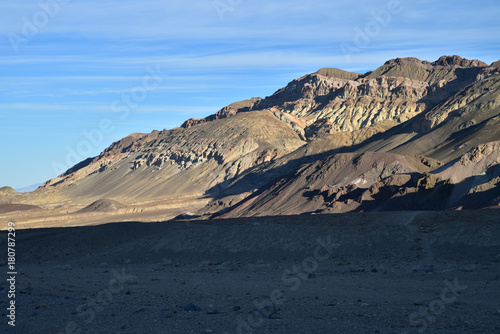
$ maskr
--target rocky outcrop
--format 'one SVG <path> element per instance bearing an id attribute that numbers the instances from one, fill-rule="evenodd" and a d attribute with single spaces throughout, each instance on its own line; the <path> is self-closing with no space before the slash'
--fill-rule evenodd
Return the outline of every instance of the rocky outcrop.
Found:
<path id="1" fill-rule="evenodd" d="M 440 170 L 436 171 L 437 176 L 444 179 L 451 179 L 455 183 L 459 183 L 469 178 L 475 178 L 489 181 L 494 178 L 500 175 L 500 141 L 483 144 L 475 147 L 461 157 L 451 162 Z"/>
<path id="2" fill-rule="evenodd" d="M 97 160 L 103 160 L 107 158 L 111 158 L 139 150 L 142 147 L 158 138 L 161 134 L 163 135 L 170 131 L 165 130 L 162 132 L 155 130 L 148 134 L 138 133 L 132 134 L 112 144 L 101 153 L 97 158 Z"/>
<path id="3" fill-rule="evenodd" d="M 334 133 L 334 124 L 327 118 L 323 118 L 325 119 L 320 119 L 305 128 L 305 136 L 310 140 L 317 139 L 315 138 L 319 137 Z"/>
<path id="4" fill-rule="evenodd" d="M 460 92 L 456 94 L 451 98 L 438 105 L 434 109 L 427 113 L 420 124 L 416 124 L 415 131 L 428 131 L 438 126 L 451 117 L 459 117 L 464 114 L 479 111 L 485 112 L 488 110 L 492 110 L 500 106 L 500 83 L 499 76 L 497 73 L 494 77 L 487 80 L 482 80 Z M 463 127 L 470 127 L 475 123 L 464 124 Z"/>
<path id="5" fill-rule="evenodd" d="M 230 105 L 223 108 L 214 114 L 204 118 L 200 119 L 191 118 L 184 122 L 181 126 L 181 128 L 189 128 L 196 125 L 232 116 L 240 112 L 248 111 L 257 103 L 262 99 L 256 97 L 252 98 L 252 99 L 234 103 Z"/>
<path id="6" fill-rule="evenodd" d="M 272 95 L 255 104 L 252 109 L 276 108 L 282 112 L 294 115 L 310 125 L 320 119 L 328 118 L 334 125 L 334 131 L 352 131 L 377 124 L 386 120 L 395 120 L 401 123 L 430 108 L 476 80 L 478 75 L 488 66 L 480 61 L 463 59 L 457 56 L 449 57 L 444 56 L 432 63 L 414 58 L 400 58 L 389 61 L 376 70 L 363 75 L 332 69 L 323 69 L 317 72 L 295 80 Z"/>

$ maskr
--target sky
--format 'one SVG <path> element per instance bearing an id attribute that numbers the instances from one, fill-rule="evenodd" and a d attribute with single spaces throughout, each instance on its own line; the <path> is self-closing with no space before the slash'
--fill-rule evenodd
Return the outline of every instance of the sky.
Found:
<path id="1" fill-rule="evenodd" d="M 135 0 L 23 0 L 22 2 L 4 1 L 0 4 L 0 140 L 2 147 L 0 170 L 0 186 L 22 187 L 49 180 L 80 161 L 97 155 L 113 142 L 133 133 L 174 128 L 187 119 L 204 117 L 233 102 L 255 97 L 267 97 L 292 80 L 325 67 L 333 67 L 360 73 L 375 69 L 390 59 L 409 56 L 432 62 L 443 55 L 458 55 L 470 59 L 479 59 L 489 64 L 500 59 L 500 5 L 498 0 L 454 1 L 408 0 L 364 0 L 350 1 L 312 0 L 307 1 L 285 0 L 264 1 L 258 0 Z"/>

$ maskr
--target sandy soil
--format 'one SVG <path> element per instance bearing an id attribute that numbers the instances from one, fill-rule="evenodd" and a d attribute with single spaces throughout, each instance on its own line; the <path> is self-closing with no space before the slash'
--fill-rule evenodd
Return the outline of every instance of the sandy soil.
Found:
<path id="1" fill-rule="evenodd" d="M 156 223 L 121 223 L 83 227 L 19 230 L 17 234 L 16 329 L 7 325 L 7 287 L 4 279 L 0 308 L 2 315 L 1 332 L 10 333 L 458 333 L 500 333 L 500 210 L 437 213 L 419 212 L 268 217 L 197 222 L 193 221 Z M 0 270 L 6 272 L 5 258 L 2 254 Z M 6 233 L 1 231 L 1 246 L 5 247 Z"/>
<path id="2" fill-rule="evenodd" d="M 196 211 L 204 208 L 209 201 L 209 198 L 200 198 L 197 196 L 186 196 L 184 197 L 140 202 L 124 205 L 119 202 L 103 199 L 88 205 L 76 204 L 69 201 L 56 206 L 53 204 L 42 209 L 34 209 L 27 205 L 17 204 L 10 204 L 0 205 L 0 222 L 15 222 L 17 229 L 49 228 L 62 226 L 66 227 L 89 226 L 117 222 L 131 222 L 135 221 L 148 222 L 157 222 L 166 221 L 190 211 Z M 0 225 L 0 230 L 7 230 L 7 225 Z M 2 206 L 9 209 L 9 212 L 1 212 Z M 109 204 L 113 204 L 112 210 Z"/>

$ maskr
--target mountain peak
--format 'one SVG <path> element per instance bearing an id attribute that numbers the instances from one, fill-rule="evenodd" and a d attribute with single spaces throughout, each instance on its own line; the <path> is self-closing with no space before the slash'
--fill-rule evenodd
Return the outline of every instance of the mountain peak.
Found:
<path id="1" fill-rule="evenodd" d="M 384 67 L 403 66 L 411 66 L 424 67 L 429 69 L 436 66 L 451 67 L 469 68 L 474 67 L 488 67 L 487 63 L 477 60 L 471 60 L 455 55 L 451 56 L 443 55 L 437 60 L 433 62 L 423 61 L 419 59 L 414 57 L 398 58 L 389 60 L 383 65 Z"/>
<path id="2" fill-rule="evenodd" d="M 398 58 L 389 60 L 385 62 L 384 66 L 398 66 L 396 65 L 404 66 L 411 65 L 415 66 L 430 65 L 430 63 L 426 61 L 422 61 L 417 58 L 413 57 L 408 57 L 404 58 Z"/>
<path id="3" fill-rule="evenodd" d="M 315 73 L 323 76 L 337 78 L 337 79 L 341 79 L 354 80 L 362 76 L 361 74 L 350 72 L 335 68 L 322 68 L 316 72 Z"/>
<path id="4" fill-rule="evenodd" d="M 5 186 L 0 188 L 0 193 L 7 194 L 15 194 L 17 193 L 13 188 L 8 186 Z"/>
<path id="5" fill-rule="evenodd" d="M 489 66 L 485 63 L 481 61 L 477 60 L 469 60 L 456 55 L 452 55 L 454 56 L 442 56 L 436 61 L 432 63 L 432 65 L 437 66 L 447 66 L 467 68 L 472 67 L 487 67 Z"/>

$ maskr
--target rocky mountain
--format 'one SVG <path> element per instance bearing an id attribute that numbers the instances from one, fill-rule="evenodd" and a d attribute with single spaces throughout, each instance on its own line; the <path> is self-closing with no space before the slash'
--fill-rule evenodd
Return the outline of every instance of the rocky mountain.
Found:
<path id="1" fill-rule="evenodd" d="M 430 210 L 491 206 L 498 205 L 498 143 L 500 136 L 500 79 L 499 62 L 488 65 L 477 60 L 469 60 L 456 56 L 443 56 L 433 63 L 408 57 L 391 60 L 372 72 L 360 74 L 327 68 L 294 80 L 271 96 L 234 103 L 203 119 L 190 119 L 177 128 L 142 134 L 133 134 L 114 143 L 98 156 L 81 162 L 23 199 L 34 204 L 56 198 L 88 205 L 102 199 L 107 203 L 127 203 L 164 198 L 177 198 L 188 196 L 207 199 L 209 203 L 199 214 L 230 217 L 285 214 L 417 209 Z M 481 205 L 478 200 L 486 193 L 490 199 Z M 471 178 L 477 180 L 467 186 L 462 185 Z"/>
<path id="2" fill-rule="evenodd" d="M 323 69 L 295 80 L 269 97 L 257 102 L 253 108 L 262 109 L 277 108 L 279 112 L 287 113 L 297 117 L 308 126 L 322 119 L 330 119 L 334 131 L 352 131 L 371 126 L 388 120 L 402 123 L 420 113 L 427 111 L 461 89 L 476 81 L 478 76 L 488 65 L 477 60 L 471 61 L 456 56 L 450 57 L 443 56 L 438 61 L 431 63 L 413 58 L 393 59 L 374 71 L 361 75 L 334 69 Z"/>
<path id="3" fill-rule="evenodd" d="M 209 190 L 213 192 L 219 187 L 223 187 L 224 183 L 249 168 L 280 157 L 295 150 L 304 144 L 296 133 L 265 109 L 252 112 L 242 113 L 225 118 L 201 123 L 195 126 L 170 130 L 155 131 L 150 134 L 135 134 L 114 143 L 98 157 L 86 160 L 57 178 L 49 181 L 44 185 L 44 189 L 55 189 L 62 194 L 71 198 L 90 198 L 94 199 L 103 197 L 130 200 L 152 199 L 165 196 L 194 195 L 202 195 Z"/>

